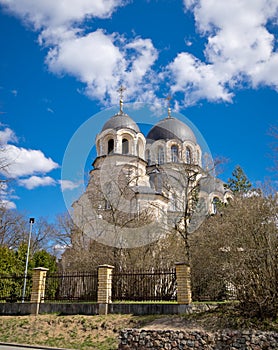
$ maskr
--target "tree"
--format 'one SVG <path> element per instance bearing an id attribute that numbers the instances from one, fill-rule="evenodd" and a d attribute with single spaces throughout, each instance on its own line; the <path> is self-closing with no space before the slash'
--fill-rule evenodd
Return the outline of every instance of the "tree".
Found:
<path id="1" fill-rule="evenodd" d="M 227 183 L 227 187 L 235 193 L 237 194 L 241 194 L 241 195 L 248 192 L 251 189 L 252 185 L 249 180 L 240 166 L 236 166 L 236 167 L 232 173 L 233 178 L 229 178 Z"/>
<path id="2" fill-rule="evenodd" d="M 113 155 L 106 158 L 102 165 L 94 169 L 85 193 L 73 205 L 74 211 L 73 218 L 74 224 L 72 228 L 71 243 L 72 247 L 68 249 L 63 256 L 63 266 L 70 266 L 65 260 L 72 260 L 77 267 L 76 260 L 80 261 L 79 266 L 94 266 L 104 263 L 112 264 L 119 270 L 126 269 L 137 252 L 133 247 L 143 246 L 158 239 L 161 234 L 159 220 L 164 221 L 157 200 L 163 202 L 162 196 L 157 194 L 149 187 L 149 193 L 145 192 L 145 177 L 138 174 L 138 161 L 139 163 L 139 172 L 145 164 L 142 160 L 135 158 L 128 163 L 123 163 L 120 155 Z M 151 202 L 150 206 L 148 201 L 151 196 Z M 137 251 L 143 252 L 143 247 Z M 141 261 L 138 254 L 137 261 Z M 83 263 L 90 260 L 88 264 Z"/>
<path id="3" fill-rule="evenodd" d="M 198 231 L 196 241 L 192 243 L 194 247 L 192 269 L 194 290 L 197 295 L 204 271 L 209 275 L 210 281 L 208 279 L 203 289 L 209 290 L 216 284 L 223 297 L 233 292 L 239 301 L 242 311 L 251 316 L 264 317 L 276 317 L 278 308 L 278 235 L 277 222 L 278 218 L 277 195 L 264 196 L 262 191 L 250 196 L 237 196 L 227 207 L 223 208 L 221 214 L 210 218 Z"/>
<path id="4" fill-rule="evenodd" d="M 18 248 L 19 246 L 25 238 L 26 228 L 26 221 L 23 215 L 15 210 L 10 210 L 4 206 L 0 206 L 0 246 L 6 246 L 11 249 Z"/>

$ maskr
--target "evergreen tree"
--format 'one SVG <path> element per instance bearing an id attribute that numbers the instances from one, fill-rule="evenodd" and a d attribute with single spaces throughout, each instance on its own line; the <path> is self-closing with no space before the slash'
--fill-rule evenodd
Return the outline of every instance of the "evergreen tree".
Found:
<path id="1" fill-rule="evenodd" d="M 251 189 L 252 185 L 243 170 L 240 166 L 236 166 L 235 170 L 232 173 L 233 178 L 229 178 L 227 183 L 227 187 L 235 193 L 240 194 L 246 193 Z"/>

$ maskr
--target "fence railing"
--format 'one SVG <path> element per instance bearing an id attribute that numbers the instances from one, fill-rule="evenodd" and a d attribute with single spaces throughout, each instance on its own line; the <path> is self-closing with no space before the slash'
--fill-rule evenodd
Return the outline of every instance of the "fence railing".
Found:
<path id="1" fill-rule="evenodd" d="M 145 272 L 141 271 L 123 272 L 114 272 L 112 282 L 112 294 L 113 300 L 122 301 L 165 301 L 176 300 L 176 274 L 175 269 L 168 271 L 157 271 Z"/>
<path id="2" fill-rule="evenodd" d="M 125 272 L 113 271 L 112 276 L 112 301 L 172 301 L 177 300 L 177 286 L 176 269 L 168 271 L 135 271 Z M 98 271 L 92 272 L 66 272 L 54 274 L 48 274 L 44 277 L 45 285 L 45 289 L 41 297 L 44 301 L 95 302 L 97 302 L 98 296 Z M 7 302 L 14 302 L 22 300 L 22 292 L 24 281 L 24 276 L 0 276 L 0 301 Z M 27 275 L 25 301 L 29 301 L 31 296 L 32 282 L 32 277 Z"/>
<path id="3" fill-rule="evenodd" d="M 49 301 L 97 301 L 97 292 L 98 278 L 97 271 L 92 273 L 82 272 L 75 272 L 63 273 L 47 275 L 44 300 Z"/>
<path id="4" fill-rule="evenodd" d="M 13 302 L 21 301 L 22 300 L 22 296 L 24 281 L 25 277 L 21 275 L 22 276 L 14 275 L 0 275 L 0 301 Z M 24 299 L 26 301 L 30 301 L 31 292 L 32 286 L 32 278 L 29 274 L 26 278 L 26 287 Z"/>

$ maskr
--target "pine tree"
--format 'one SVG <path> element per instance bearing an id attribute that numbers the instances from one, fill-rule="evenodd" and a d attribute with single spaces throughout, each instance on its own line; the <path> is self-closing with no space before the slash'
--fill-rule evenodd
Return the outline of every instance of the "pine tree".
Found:
<path id="1" fill-rule="evenodd" d="M 252 185 L 243 170 L 240 166 L 236 166 L 234 171 L 232 173 L 233 178 L 229 178 L 227 183 L 227 187 L 235 193 L 241 194 L 246 193 L 251 189 Z"/>

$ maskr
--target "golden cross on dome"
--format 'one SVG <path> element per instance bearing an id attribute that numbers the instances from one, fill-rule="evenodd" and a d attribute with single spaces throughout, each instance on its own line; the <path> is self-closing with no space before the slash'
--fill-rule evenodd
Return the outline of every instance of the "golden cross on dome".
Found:
<path id="1" fill-rule="evenodd" d="M 172 98 L 171 95 L 168 95 L 166 98 L 166 99 L 168 102 L 168 116 L 166 117 L 171 118 L 171 113 L 170 102 Z"/>
<path id="2" fill-rule="evenodd" d="M 123 93 L 126 89 L 122 84 L 119 89 L 116 91 L 119 92 L 120 98 L 120 114 L 124 113 L 123 112 Z"/>

